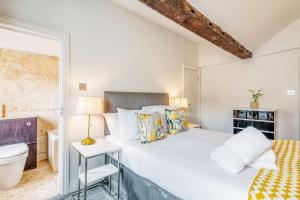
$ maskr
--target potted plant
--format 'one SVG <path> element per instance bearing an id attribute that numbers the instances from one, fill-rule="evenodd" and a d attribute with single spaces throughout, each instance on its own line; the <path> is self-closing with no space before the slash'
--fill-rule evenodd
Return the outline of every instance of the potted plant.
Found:
<path id="1" fill-rule="evenodd" d="M 253 109 L 258 109 L 259 107 L 259 98 L 265 94 L 262 93 L 262 89 L 254 90 L 249 89 L 250 93 L 251 91 L 252 98 L 251 96 L 252 100 L 250 103 L 250 108 Z"/>

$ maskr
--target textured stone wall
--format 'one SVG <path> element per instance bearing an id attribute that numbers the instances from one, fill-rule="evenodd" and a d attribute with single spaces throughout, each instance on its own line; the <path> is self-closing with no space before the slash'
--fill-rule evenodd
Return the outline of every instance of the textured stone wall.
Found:
<path id="1" fill-rule="evenodd" d="M 38 160 L 43 160 L 47 158 L 47 130 L 58 129 L 58 96 L 59 62 L 58 57 L 34 54 L 32 53 L 18 51 L 5 49 L 0 49 L 0 105 L 6 105 L 8 117 L 38 116 L 38 127 L 37 144 Z"/>

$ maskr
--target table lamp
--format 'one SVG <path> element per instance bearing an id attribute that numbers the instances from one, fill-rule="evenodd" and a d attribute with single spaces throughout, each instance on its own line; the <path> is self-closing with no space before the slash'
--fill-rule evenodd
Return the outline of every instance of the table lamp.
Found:
<path id="1" fill-rule="evenodd" d="M 81 142 L 82 145 L 91 145 L 95 143 L 95 140 L 90 137 L 90 123 L 91 115 L 98 115 L 102 113 L 102 103 L 101 98 L 97 97 L 79 97 L 78 100 L 76 112 L 79 114 L 88 115 L 88 134 L 87 138 L 83 139 Z"/>
<path id="2" fill-rule="evenodd" d="M 188 108 L 189 104 L 188 106 L 188 99 L 186 98 L 175 98 L 174 105 L 181 108 Z"/>

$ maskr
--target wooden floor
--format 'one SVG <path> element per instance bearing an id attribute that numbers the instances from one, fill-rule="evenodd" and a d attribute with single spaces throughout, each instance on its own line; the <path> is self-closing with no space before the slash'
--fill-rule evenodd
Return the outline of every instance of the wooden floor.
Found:
<path id="1" fill-rule="evenodd" d="M 15 188 L 5 191 L 0 191 L 0 199 L 11 200 L 44 200 L 54 196 L 58 194 L 58 174 L 52 171 L 50 166 L 47 160 L 38 162 L 38 168 L 24 172 L 21 181 Z"/>

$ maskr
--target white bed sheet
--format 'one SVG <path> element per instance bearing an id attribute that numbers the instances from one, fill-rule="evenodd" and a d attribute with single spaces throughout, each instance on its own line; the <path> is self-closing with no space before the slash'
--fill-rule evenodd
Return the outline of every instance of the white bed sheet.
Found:
<path id="1" fill-rule="evenodd" d="M 258 170 L 254 168 L 245 168 L 241 173 L 233 175 L 225 171 L 212 161 L 209 155 L 216 147 L 224 143 L 225 140 L 229 138 L 231 134 L 217 132 L 194 128 L 189 131 L 170 136 L 166 139 L 149 144 L 143 144 L 137 140 L 124 142 L 106 135 L 106 139 L 120 145 L 122 149 L 120 159 L 123 164 L 138 175 L 150 180 L 164 189 L 176 196 L 182 199 L 189 200 L 248 200 L 248 192 L 252 182 L 256 175 Z"/>

